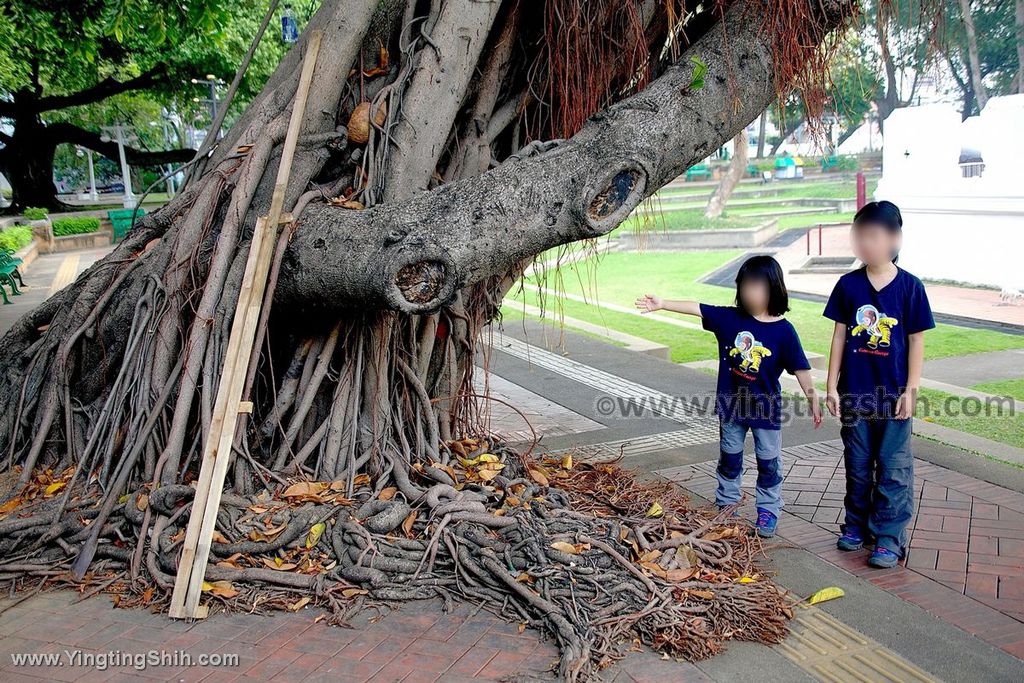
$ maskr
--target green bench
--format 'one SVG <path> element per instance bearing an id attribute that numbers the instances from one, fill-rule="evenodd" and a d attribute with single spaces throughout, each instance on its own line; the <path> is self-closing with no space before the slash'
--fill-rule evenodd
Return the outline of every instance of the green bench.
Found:
<path id="1" fill-rule="evenodd" d="M 141 208 L 137 209 L 130 209 L 110 210 L 107 215 L 112 225 L 113 233 L 113 241 L 117 242 L 124 238 L 133 225 L 133 219 L 145 215 L 145 211 Z"/>
<path id="2" fill-rule="evenodd" d="M 13 251 L 5 249 L 0 249 L 0 294 L 3 298 L 4 304 L 10 304 L 6 291 L 3 287 L 5 283 L 11 286 L 12 295 L 17 296 L 21 294 L 18 288 L 19 283 L 24 288 L 24 282 L 18 268 L 23 263 L 22 259 L 15 256 Z"/>
<path id="3" fill-rule="evenodd" d="M 707 164 L 702 164 L 693 165 L 686 173 L 686 180 L 689 181 L 699 178 L 705 180 L 709 179 L 713 176 Z"/>
<path id="4" fill-rule="evenodd" d="M 839 167 L 839 157 L 835 155 L 823 157 L 821 161 L 821 168 L 824 173 L 835 168 Z"/>

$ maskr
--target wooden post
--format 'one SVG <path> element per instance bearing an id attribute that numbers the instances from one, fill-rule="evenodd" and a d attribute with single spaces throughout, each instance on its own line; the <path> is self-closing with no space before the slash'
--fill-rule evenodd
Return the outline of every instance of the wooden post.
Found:
<path id="1" fill-rule="evenodd" d="M 169 615 L 174 618 L 205 618 L 207 607 L 199 605 L 216 520 L 232 448 L 239 412 L 251 412 L 251 404 L 242 405 L 241 396 L 280 223 L 292 220 L 290 215 L 282 213 L 290 172 L 306 106 L 310 84 L 321 41 L 321 32 L 313 31 L 310 35 L 294 103 L 283 147 L 269 214 L 258 219 L 250 246 L 244 275 L 234 315 L 209 431 L 173 591 Z"/>

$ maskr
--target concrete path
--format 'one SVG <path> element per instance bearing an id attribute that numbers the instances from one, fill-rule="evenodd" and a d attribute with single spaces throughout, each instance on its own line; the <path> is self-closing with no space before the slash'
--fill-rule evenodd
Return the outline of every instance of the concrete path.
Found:
<path id="1" fill-rule="evenodd" d="M 10 305 L 0 305 L 0 334 L 6 331 L 16 320 L 50 296 L 72 282 L 90 266 L 109 252 L 111 247 L 105 248 L 38 256 L 29 266 L 21 268 L 26 287 L 21 288 L 22 295 L 15 297 L 9 295 Z"/>
<path id="2" fill-rule="evenodd" d="M 970 387 L 977 384 L 1009 379 L 1024 379 L 1024 349 L 1012 349 L 1008 350 L 978 353 L 962 356 L 945 358 L 926 361 L 923 373 L 930 378 L 947 383 L 964 387 Z"/>

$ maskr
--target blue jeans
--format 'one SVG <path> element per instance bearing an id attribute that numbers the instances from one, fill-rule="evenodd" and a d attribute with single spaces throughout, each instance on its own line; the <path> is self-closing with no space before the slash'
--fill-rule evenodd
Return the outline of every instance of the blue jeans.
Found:
<path id="1" fill-rule="evenodd" d="M 842 531 L 855 531 L 868 538 L 874 537 L 876 545 L 887 549 L 902 557 L 905 553 L 906 537 L 905 531 L 913 512 L 913 458 L 911 450 L 912 419 L 873 419 L 861 418 L 841 427 L 846 474 L 845 521 Z"/>
<path id="2" fill-rule="evenodd" d="M 781 430 L 754 428 L 734 422 L 720 420 L 720 458 L 717 470 L 718 487 L 716 493 L 716 504 L 721 505 L 731 505 L 740 501 L 743 464 L 744 441 L 748 430 L 753 434 L 758 473 L 755 491 L 757 507 L 770 511 L 777 516 L 783 506 L 781 491 L 783 477 L 781 467 Z"/>

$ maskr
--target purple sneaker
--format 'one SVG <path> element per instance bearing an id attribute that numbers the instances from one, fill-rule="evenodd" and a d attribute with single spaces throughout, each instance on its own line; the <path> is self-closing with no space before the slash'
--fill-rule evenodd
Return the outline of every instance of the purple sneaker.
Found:
<path id="1" fill-rule="evenodd" d="M 898 565 L 899 555 L 885 548 L 879 546 L 873 551 L 868 560 L 868 564 L 873 567 L 880 568 L 892 568 Z"/>
<path id="2" fill-rule="evenodd" d="M 774 513 L 762 508 L 757 509 L 758 515 L 756 525 L 758 535 L 765 538 L 769 538 L 775 535 L 778 522 L 778 518 Z"/>
<path id="3" fill-rule="evenodd" d="M 860 550 L 864 544 L 864 540 L 861 534 L 858 530 L 850 530 L 844 532 L 839 538 L 837 542 L 837 546 L 840 550 L 847 551 L 853 551 Z"/>

